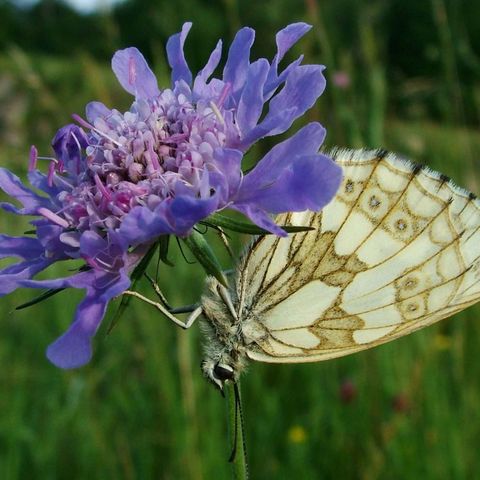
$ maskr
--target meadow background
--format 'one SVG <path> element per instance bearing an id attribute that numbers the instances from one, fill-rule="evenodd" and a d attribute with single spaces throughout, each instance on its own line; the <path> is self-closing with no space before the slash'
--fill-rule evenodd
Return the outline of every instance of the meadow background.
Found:
<path id="1" fill-rule="evenodd" d="M 328 129 L 327 146 L 385 147 L 440 170 L 478 194 L 480 146 L 480 5 L 469 0 L 264 0 L 130 0 L 110 9 L 82 16 L 57 1 L 45 1 L 21 8 L 5 0 L 0 3 L 0 164 L 24 176 L 31 143 L 48 156 L 49 142 L 59 127 L 70 122 L 70 113 L 83 113 L 84 105 L 93 98 L 124 111 L 131 100 L 117 83 L 109 67 L 111 55 L 118 48 L 135 45 L 147 55 L 163 86 L 170 84 L 163 46 L 168 36 L 178 31 L 185 19 L 195 22 L 186 46 L 187 57 L 194 71 L 202 67 L 219 36 L 228 44 L 239 27 L 247 24 L 258 30 L 254 56 L 274 56 L 274 34 L 289 22 L 306 21 L 315 27 L 290 53 L 290 60 L 304 52 L 307 63 L 325 63 L 328 88 L 307 118 L 320 120 Z M 83 369 L 67 372 L 56 369 L 44 358 L 44 348 L 66 328 L 82 292 L 65 292 L 29 309 L 15 312 L 14 307 L 35 295 L 35 291 L 20 291 L 0 300 L 0 476 L 1 480 L 32 479 L 230 479 L 225 400 L 200 376 L 201 340 L 198 325 L 185 333 L 135 299 L 117 326 L 107 336 L 108 317 L 96 338 L 94 360 Z M 480 310 L 475 306 L 451 319 L 375 350 L 328 362 L 304 365 L 251 365 L 242 382 L 249 464 L 252 479 L 472 479 L 480 476 Z M 187 265 L 174 244 L 170 255 L 176 267 L 160 266 L 159 280 L 170 301 L 177 306 L 198 300 L 203 274 L 198 265 Z M 4 212 L 0 216 L 0 232 L 19 233 L 29 228 Z M 259 158 L 272 142 L 265 142 L 254 152 Z M 153 297 L 150 287 L 143 285 L 142 292 Z"/>

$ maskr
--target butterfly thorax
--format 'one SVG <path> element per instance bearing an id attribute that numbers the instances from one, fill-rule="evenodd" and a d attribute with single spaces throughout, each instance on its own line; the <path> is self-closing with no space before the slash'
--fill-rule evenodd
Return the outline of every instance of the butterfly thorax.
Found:
<path id="1" fill-rule="evenodd" d="M 223 388 L 224 380 L 237 380 L 246 363 L 246 350 L 252 339 L 245 332 L 245 322 L 240 318 L 240 314 L 235 307 L 238 303 L 233 290 L 224 288 L 214 277 L 209 277 L 206 282 L 206 288 L 202 300 L 203 313 L 206 320 L 201 324 L 206 338 L 204 349 L 205 355 L 202 367 L 205 376 L 219 388 Z"/>

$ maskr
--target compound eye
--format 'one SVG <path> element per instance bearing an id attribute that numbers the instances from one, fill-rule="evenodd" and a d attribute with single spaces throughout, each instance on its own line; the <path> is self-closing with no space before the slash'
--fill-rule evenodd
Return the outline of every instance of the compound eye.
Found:
<path id="1" fill-rule="evenodd" d="M 234 372 L 233 368 L 228 365 L 222 364 L 218 364 L 214 366 L 213 372 L 214 376 L 221 381 L 232 380 L 234 379 Z"/>

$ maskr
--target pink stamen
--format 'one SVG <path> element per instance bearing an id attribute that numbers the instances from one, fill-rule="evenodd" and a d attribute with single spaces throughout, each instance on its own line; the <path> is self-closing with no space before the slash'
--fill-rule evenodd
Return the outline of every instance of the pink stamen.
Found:
<path id="1" fill-rule="evenodd" d="M 105 199 L 106 198 L 109 202 L 111 199 L 111 195 L 110 193 L 101 181 L 101 180 L 98 174 L 95 174 L 94 176 L 94 180 L 97 187 Z"/>
<path id="2" fill-rule="evenodd" d="M 132 57 L 130 57 L 129 60 L 129 84 L 131 85 L 135 85 L 136 81 L 136 70 L 135 59 Z"/>
<path id="3" fill-rule="evenodd" d="M 123 147 L 123 144 L 119 142 L 100 130 L 92 125 L 86 122 L 77 115 L 75 114 L 71 116 L 74 117 L 80 124 L 86 128 L 90 129 L 97 133 L 99 135 L 109 140 L 113 143 L 120 147 Z M 99 148 L 102 146 L 99 144 L 97 145 L 89 145 L 89 147 Z"/>
<path id="4" fill-rule="evenodd" d="M 34 145 L 32 145 L 30 149 L 29 161 L 28 170 L 30 172 L 36 169 L 37 165 L 38 155 L 38 151 Z"/>
<path id="5" fill-rule="evenodd" d="M 75 113 L 71 115 L 74 120 L 78 123 L 85 128 L 94 130 L 96 128 L 91 124 L 89 123 L 77 114 L 75 114 Z"/>
<path id="6" fill-rule="evenodd" d="M 41 215 L 56 224 L 64 228 L 68 228 L 69 227 L 69 223 L 64 219 L 53 212 L 43 207 L 41 207 L 37 209 L 37 213 Z"/>
<path id="7" fill-rule="evenodd" d="M 119 142 L 100 130 L 94 127 L 92 127 L 92 130 L 99 134 L 101 136 L 109 140 L 113 143 L 120 147 L 123 147 L 123 145 Z"/>
<path id="8" fill-rule="evenodd" d="M 128 60 L 128 83 L 131 85 L 135 85 L 135 83 L 137 79 L 137 70 L 135 64 L 135 59 L 131 56 Z"/>
<path id="9" fill-rule="evenodd" d="M 148 146 L 148 151 L 151 162 L 155 170 L 156 170 L 160 169 L 160 165 L 159 161 L 158 156 L 154 150 L 153 147 L 152 143 L 149 143 Z"/>
<path id="10" fill-rule="evenodd" d="M 224 87 L 218 100 L 217 104 L 218 108 L 221 108 L 226 98 L 230 92 L 232 87 L 231 83 L 227 82 Z"/>
<path id="11" fill-rule="evenodd" d="M 47 183 L 49 187 L 53 186 L 54 175 L 55 173 L 55 169 L 57 162 L 52 160 L 49 165 L 48 169 L 47 178 Z"/>
<path id="12" fill-rule="evenodd" d="M 94 258 L 86 257 L 87 256 L 82 256 L 88 265 L 95 269 L 98 269 L 98 265 Z"/>

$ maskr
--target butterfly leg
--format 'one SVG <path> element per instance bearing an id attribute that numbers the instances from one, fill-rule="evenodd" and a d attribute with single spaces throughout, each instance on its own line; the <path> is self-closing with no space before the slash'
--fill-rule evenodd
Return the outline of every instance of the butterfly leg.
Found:
<path id="1" fill-rule="evenodd" d="M 145 272 L 144 275 L 150 283 L 155 293 L 158 297 L 164 306 L 171 312 L 172 308 L 169 304 L 165 296 L 156 282 L 150 275 Z M 182 312 L 177 312 L 180 313 Z"/>
<path id="2" fill-rule="evenodd" d="M 188 317 L 185 323 L 185 329 L 187 329 L 191 327 L 196 320 L 203 312 L 203 307 L 199 304 L 191 313 Z"/>
<path id="3" fill-rule="evenodd" d="M 175 324 L 183 329 L 187 329 L 191 327 L 196 319 L 202 312 L 202 306 L 197 306 L 190 315 L 185 322 L 179 319 L 174 315 L 161 303 L 153 301 L 138 292 L 134 291 L 127 290 L 122 293 L 125 295 L 129 295 L 137 298 L 154 307 Z"/>
<path id="4" fill-rule="evenodd" d="M 158 297 L 169 313 L 173 315 L 175 314 L 190 313 L 190 314 L 185 323 L 182 322 L 185 326 L 181 328 L 188 329 L 201 314 L 203 310 L 199 304 L 193 304 L 175 308 L 171 307 L 167 300 L 165 296 L 158 285 L 152 277 L 146 273 L 144 273 L 145 277 L 147 278 L 155 292 Z"/>

